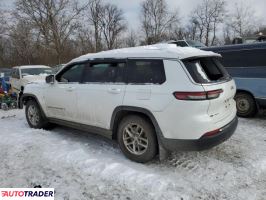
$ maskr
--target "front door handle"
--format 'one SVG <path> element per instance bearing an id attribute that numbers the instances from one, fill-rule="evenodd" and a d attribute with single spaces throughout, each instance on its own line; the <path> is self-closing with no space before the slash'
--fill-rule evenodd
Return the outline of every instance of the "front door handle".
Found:
<path id="1" fill-rule="evenodd" d="M 108 92 L 113 94 L 117 94 L 121 93 L 121 89 L 119 88 L 110 88 L 109 87 Z"/>

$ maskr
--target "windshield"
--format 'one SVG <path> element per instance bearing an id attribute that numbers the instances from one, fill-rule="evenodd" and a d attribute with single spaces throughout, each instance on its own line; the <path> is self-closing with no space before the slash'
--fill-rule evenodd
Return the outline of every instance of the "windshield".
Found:
<path id="1" fill-rule="evenodd" d="M 52 70 L 49 68 L 30 68 L 26 69 L 21 69 L 21 73 L 23 77 L 29 75 L 35 75 L 48 74 L 52 74 Z"/>
<path id="2" fill-rule="evenodd" d="M 182 47 L 186 47 L 189 45 L 184 41 L 177 41 L 172 43 L 175 44 L 178 46 Z"/>
<path id="3" fill-rule="evenodd" d="M 205 45 L 197 41 L 191 40 L 187 40 L 187 42 L 190 46 L 199 48 L 202 47 L 207 47 Z"/>
<path id="4" fill-rule="evenodd" d="M 53 74 L 55 74 L 65 66 L 65 64 L 61 64 L 57 65 L 54 67 L 52 69 Z"/>

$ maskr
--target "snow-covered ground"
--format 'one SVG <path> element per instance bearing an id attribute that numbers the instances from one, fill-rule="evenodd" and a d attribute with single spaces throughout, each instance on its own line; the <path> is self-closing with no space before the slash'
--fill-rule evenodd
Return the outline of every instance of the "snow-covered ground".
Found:
<path id="1" fill-rule="evenodd" d="M 103 199 L 124 199 L 129 200 L 138 199 L 143 200 L 148 199 L 207 200 L 225 199 L 232 200 L 266 200 L 266 117 L 251 119 L 240 119 L 238 129 L 231 139 L 217 147 L 203 152 L 176 152 L 165 161 L 161 162 L 157 160 L 147 164 L 137 164 L 126 159 L 120 151 L 115 142 L 91 134 L 87 134 L 67 128 L 59 127 L 51 131 L 30 129 L 25 119 L 23 110 L 13 110 L 4 112 L 0 110 L 0 187 L 32 187 L 36 185 L 55 188 L 57 199 L 72 200 Z"/>

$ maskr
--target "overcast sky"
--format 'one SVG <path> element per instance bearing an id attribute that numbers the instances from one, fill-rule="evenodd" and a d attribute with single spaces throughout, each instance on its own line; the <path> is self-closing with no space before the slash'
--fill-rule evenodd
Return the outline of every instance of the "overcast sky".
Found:
<path id="1" fill-rule="evenodd" d="M 136 26 L 139 26 L 139 22 L 140 4 L 143 0 L 106 0 L 104 1 L 109 2 L 115 4 L 119 7 L 124 10 L 126 19 L 127 19 L 129 23 L 129 27 L 132 28 L 136 29 Z M 257 17 L 261 19 L 261 23 L 265 25 L 266 25 L 266 0 L 226 0 L 227 4 L 227 6 L 229 9 L 233 7 L 236 3 L 241 1 L 244 3 L 246 3 L 252 7 L 256 16 Z M 183 22 L 186 21 L 187 17 L 191 12 L 202 0 L 166 0 L 168 4 L 171 9 L 178 8 L 180 13 L 180 16 Z M 8 8 L 12 7 L 12 5 L 15 0 L 0 0 L 1 7 L 2 6 Z M 81 2 L 85 2 L 87 0 L 78 0 Z"/>
<path id="2" fill-rule="evenodd" d="M 134 26 L 133 27 L 137 25 L 139 20 L 140 4 L 143 0 L 112 0 L 113 3 L 117 5 L 125 11 L 125 13 L 126 17 L 129 22 L 130 26 Z M 187 17 L 192 11 L 202 0 L 166 0 L 168 4 L 171 9 L 178 8 L 180 14 L 181 20 L 182 18 L 184 22 L 187 18 Z M 259 18 L 261 18 L 262 23 L 266 25 L 266 0 L 242 0 L 244 4 L 245 2 L 249 5 L 254 9 L 255 15 Z M 226 0 L 228 9 L 232 9 L 232 8 L 237 2 L 241 2 L 241 0 L 230 0 Z"/>

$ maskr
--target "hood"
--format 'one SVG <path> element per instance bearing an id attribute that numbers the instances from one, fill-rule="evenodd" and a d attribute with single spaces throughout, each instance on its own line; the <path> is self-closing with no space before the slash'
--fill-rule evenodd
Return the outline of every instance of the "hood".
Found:
<path id="1" fill-rule="evenodd" d="M 28 83 L 32 83 L 45 82 L 45 79 L 48 74 L 42 74 L 40 75 L 27 75 L 23 77 L 23 80 Z"/>

